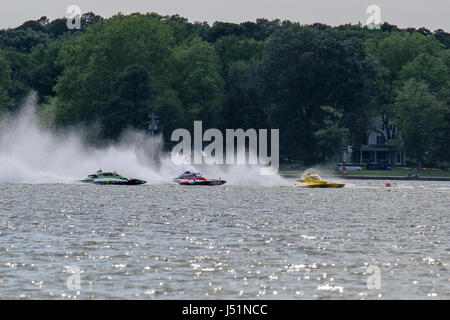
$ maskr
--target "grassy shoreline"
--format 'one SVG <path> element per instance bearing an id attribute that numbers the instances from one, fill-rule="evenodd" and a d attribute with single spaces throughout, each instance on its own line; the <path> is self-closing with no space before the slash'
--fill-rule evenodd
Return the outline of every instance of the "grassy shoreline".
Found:
<path id="1" fill-rule="evenodd" d="M 359 177 L 363 178 L 376 177 L 381 178 L 383 177 L 388 178 L 395 177 L 409 179 L 408 173 L 415 175 L 416 169 L 399 167 L 400 168 L 394 168 L 391 170 L 368 170 L 364 169 L 360 171 L 349 171 L 345 174 L 343 174 L 339 171 L 334 169 L 316 169 L 315 171 L 321 175 L 326 176 L 336 176 L 344 178 L 348 177 L 351 178 L 355 178 Z M 420 171 L 418 175 L 420 179 L 421 178 L 450 178 L 450 171 L 440 171 Z M 285 176 L 302 176 L 305 170 L 280 170 L 280 175 Z"/>

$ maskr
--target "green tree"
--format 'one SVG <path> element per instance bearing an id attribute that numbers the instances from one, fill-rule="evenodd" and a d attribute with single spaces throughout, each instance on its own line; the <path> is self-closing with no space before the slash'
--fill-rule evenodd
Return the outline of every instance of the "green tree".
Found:
<path id="1" fill-rule="evenodd" d="M 240 128 L 247 129 L 252 128 L 256 129 L 261 128 L 268 128 L 268 123 L 267 114 L 264 108 L 256 79 L 258 78 L 258 73 L 259 61 L 255 60 L 247 61 L 240 60 L 229 63 L 226 74 L 226 94 L 221 112 L 221 123 L 220 127 L 224 128 Z"/>
<path id="2" fill-rule="evenodd" d="M 219 126 L 223 128 L 267 128 L 266 115 L 261 105 L 256 81 L 258 74 L 257 70 L 263 53 L 264 45 L 263 41 L 258 41 L 251 39 L 242 39 L 235 36 L 226 36 L 219 39 L 214 45 L 222 65 L 222 70 L 221 74 L 224 80 L 225 86 L 225 98 L 220 118 L 221 122 Z"/>
<path id="3" fill-rule="evenodd" d="M 421 54 L 426 53 L 432 56 L 437 56 L 444 46 L 432 36 L 425 36 L 417 32 L 410 33 L 406 32 L 397 32 L 392 34 L 388 37 L 378 42 L 374 40 L 369 40 L 367 43 L 368 52 L 373 56 L 380 65 L 388 70 L 388 80 L 394 81 L 398 76 L 398 74 L 407 63 L 412 61 Z"/>
<path id="4" fill-rule="evenodd" d="M 13 104 L 13 100 L 10 97 L 8 91 L 11 85 L 11 71 L 10 66 L 8 61 L 0 49 L 0 115 L 10 110 Z"/>
<path id="5" fill-rule="evenodd" d="M 63 43 L 62 41 L 51 40 L 44 44 L 40 44 L 34 47 L 30 55 L 33 63 L 29 72 L 30 73 L 29 80 L 29 86 L 36 90 L 39 96 L 39 102 L 41 103 L 50 97 L 56 95 L 53 89 L 57 82 L 57 80 L 62 71 L 62 66 L 56 63 Z"/>
<path id="6" fill-rule="evenodd" d="M 117 139 L 125 129 L 139 129 L 144 130 L 148 124 L 149 120 L 150 106 L 152 96 L 151 83 L 150 78 L 147 72 L 142 66 L 137 65 L 133 65 L 126 68 L 123 72 L 119 73 L 112 86 L 112 95 L 107 104 L 103 104 L 99 106 L 100 111 L 99 120 L 102 126 L 101 132 L 103 137 L 109 139 Z"/>
<path id="7" fill-rule="evenodd" d="M 450 34 L 441 29 L 439 29 L 434 32 L 434 34 L 435 38 L 445 45 L 447 49 L 450 49 Z"/>
<path id="8" fill-rule="evenodd" d="M 345 39 L 343 34 L 329 29 L 321 30 L 309 27 L 302 27 L 295 24 L 281 29 L 274 33 L 266 45 L 262 65 L 260 78 L 272 127 L 280 128 L 280 147 L 285 157 L 304 160 L 307 164 L 315 163 L 318 159 L 314 132 L 320 129 L 324 114 L 319 106 L 328 105 L 342 113 L 341 126 L 350 128 L 352 134 L 357 130 L 356 125 L 366 108 L 370 107 L 370 92 L 371 80 L 375 73 L 375 66 L 367 59 L 362 42 L 355 38 Z"/>
<path id="9" fill-rule="evenodd" d="M 295 158 L 309 164 L 334 159 L 345 143 L 360 144 L 367 128 L 379 129 L 390 146 L 402 146 L 402 142 L 392 124 L 400 121 L 406 137 L 410 142 L 412 129 L 418 109 L 407 105 L 421 105 L 424 110 L 434 105 L 440 107 L 439 118 L 427 117 L 433 130 L 430 140 L 418 140 L 425 150 L 421 159 L 427 163 L 438 162 L 442 165 L 450 159 L 450 65 L 449 34 L 441 30 L 432 32 L 424 28 L 401 29 L 385 22 L 378 31 L 351 24 L 334 27 L 318 23 L 308 26 L 287 21 L 259 19 L 255 22 L 233 23 L 216 22 L 212 27 L 205 22 L 189 23 L 187 19 L 177 15 L 163 16 L 156 13 L 121 15 L 104 19 L 92 13 L 82 15 L 82 30 L 67 30 L 66 17 L 50 21 L 45 17 L 28 21 L 13 29 L 0 30 L 0 111 L 16 112 L 21 99 L 32 89 L 39 94 L 39 117 L 46 126 L 58 128 L 74 125 L 88 126 L 91 141 L 100 142 L 95 135 L 108 139 L 116 139 L 125 128 L 145 129 L 148 123 L 148 112 L 158 112 L 161 121 L 160 127 L 167 142 L 174 128 L 191 128 L 194 120 L 204 120 L 205 127 L 232 128 L 280 128 L 281 155 L 285 158 Z M 416 90 L 419 94 L 413 96 L 411 87 L 413 83 L 425 85 Z M 416 144 L 408 142 L 408 151 Z M 373 119 L 382 122 L 377 127 Z"/>
<path id="10" fill-rule="evenodd" d="M 173 48 L 173 36 L 171 28 L 157 18 L 149 15 L 133 15 L 129 16 L 117 15 L 111 19 L 91 25 L 87 28 L 85 33 L 66 43 L 61 50 L 59 62 L 63 70 L 54 89 L 58 98 L 57 115 L 57 122 L 63 125 L 81 123 L 92 123 L 102 116 L 101 111 L 96 108 L 110 99 L 114 82 L 118 74 L 124 71 L 128 66 L 137 64 L 143 66 L 152 80 L 153 89 L 157 92 L 166 87 L 171 79 L 170 60 Z"/>
<path id="11" fill-rule="evenodd" d="M 439 142 L 440 147 L 438 149 L 436 153 L 436 159 L 439 163 L 441 167 L 446 168 L 450 168 L 450 82 L 449 80 L 439 93 L 440 100 L 444 107 L 443 113 L 442 115 L 444 119 L 444 123 L 441 138 Z"/>
<path id="12" fill-rule="evenodd" d="M 378 91 L 376 95 L 376 102 L 374 106 L 368 113 L 368 125 L 369 129 L 376 131 L 384 137 L 384 139 L 390 147 L 390 157 L 393 161 L 394 152 L 398 145 L 399 138 L 396 134 L 400 131 L 395 130 L 395 124 L 393 121 L 395 117 L 396 109 L 395 101 L 398 89 L 402 87 L 404 83 L 412 77 L 423 79 L 424 75 L 419 73 L 427 73 L 429 80 L 436 79 L 432 74 L 426 72 L 424 68 L 420 68 L 421 63 L 433 64 L 444 46 L 431 35 L 426 36 L 420 33 L 414 32 L 395 32 L 384 38 L 374 38 L 366 41 L 366 47 L 369 54 L 377 63 L 379 76 L 376 80 Z M 377 121 L 381 119 L 381 126 Z"/>
<path id="13" fill-rule="evenodd" d="M 29 53 L 34 46 L 38 44 L 46 41 L 49 37 L 45 32 L 36 31 L 31 28 L 25 28 L 27 29 L 22 29 L 0 30 L 0 48 L 11 48 L 15 50 L 19 51 L 23 53 Z"/>
<path id="14" fill-rule="evenodd" d="M 33 67 L 33 62 L 31 58 L 28 54 L 15 50 L 11 48 L 8 48 L 3 50 L 4 57 L 8 60 L 10 73 L 10 77 L 11 81 L 8 92 L 10 97 L 12 98 L 14 102 L 12 111 L 16 110 L 18 105 L 26 95 L 30 92 L 31 88 L 29 85 L 31 81 L 30 80 L 30 71 Z"/>
<path id="15" fill-rule="evenodd" d="M 423 81 L 417 81 L 411 78 L 399 91 L 395 102 L 396 112 L 396 118 L 403 143 L 403 147 L 406 153 L 413 157 L 416 162 L 418 171 L 421 169 L 424 160 L 430 162 L 435 156 L 441 146 L 439 141 L 443 137 L 445 125 L 443 114 L 446 108 L 429 89 L 428 85 Z"/>
<path id="16" fill-rule="evenodd" d="M 184 125 L 188 128 L 192 127 L 194 120 L 203 120 L 205 126 L 211 127 L 215 125 L 217 115 L 221 108 L 224 95 L 224 85 L 223 80 L 220 75 L 220 62 L 213 46 L 208 43 L 195 37 L 189 45 L 185 45 L 178 47 L 174 53 L 174 67 L 178 71 L 174 78 L 174 86 L 178 92 L 178 96 L 183 106 L 184 116 Z"/>
<path id="17" fill-rule="evenodd" d="M 215 49 L 223 67 L 223 70 L 226 72 L 227 67 L 230 63 L 242 60 L 245 61 L 249 61 L 252 59 L 261 59 L 264 47 L 264 43 L 260 41 L 256 41 L 252 39 L 241 39 L 235 36 L 227 36 L 219 39 L 214 45 Z"/>
<path id="18" fill-rule="evenodd" d="M 339 126 L 339 120 L 343 117 L 342 113 L 329 106 L 322 106 L 321 109 L 324 114 L 323 123 L 320 129 L 313 133 L 316 140 L 318 156 L 320 162 L 339 161 L 339 156 L 343 151 L 348 143 L 349 129 Z"/>
<path id="19" fill-rule="evenodd" d="M 399 73 L 399 80 L 403 83 L 413 78 L 418 81 L 423 80 L 428 84 L 430 89 L 434 92 L 440 92 L 450 79 L 450 70 L 444 59 L 445 57 L 443 53 L 437 56 L 433 56 L 427 53 L 422 53 L 413 60 L 405 65 Z M 445 50 L 449 52 L 450 50 Z"/>
<path id="20" fill-rule="evenodd" d="M 155 98 L 152 103 L 152 107 L 159 117 L 160 122 L 159 126 L 164 138 L 164 142 L 168 146 L 173 144 L 170 140 L 171 134 L 175 129 L 183 127 L 186 120 L 185 117 L 185 113 L 182 104 L 178 95 L 177 91 L 173 89 L 166 89 L 158 95 Z"/>

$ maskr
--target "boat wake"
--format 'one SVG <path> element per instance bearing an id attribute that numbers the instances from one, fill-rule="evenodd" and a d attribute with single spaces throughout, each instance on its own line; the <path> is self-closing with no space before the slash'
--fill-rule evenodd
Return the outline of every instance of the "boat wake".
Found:
<path id="1" fill-rule="evenodd" d="M 21 112 L 12 118 L 4 119 L 0 122 L 0 183 L 74 183 L 99 169 L 115 171 L 131 178 L 137 178 L 146 180 L 153 184 L 170 183 L 176 177 L 186 170 L 200 171 L 211 177 L 227 179 L 227 184 L 238 185 L 272 186 L 290 184 L 278 175 L 266 176 L 260 175 L 260 169 L 257 165 L 247 166 L 242 165 L 230 166 L 207 166 L 198 168 L 190 165 L 178 165 L 172 162 L 169 154 L 163 151 L 163 142 L 161 136 L 153 137 L 144 132 L 130 131 L 125 133 L 118 143 L 99 148 L 88 146 L 85 142 L 85 133 L 80 129 L 74 129 L 63 132 L 56 132 L 42 127 L 37 120 L 36 113 L 37 98 L 35 94 L 30 94 L 25 102 Z"/>

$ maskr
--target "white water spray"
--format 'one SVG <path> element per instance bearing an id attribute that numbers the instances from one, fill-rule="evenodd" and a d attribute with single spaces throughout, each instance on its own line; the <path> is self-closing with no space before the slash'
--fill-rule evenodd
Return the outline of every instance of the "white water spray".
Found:
<path id="1" fill-rule="evenodd" d="M 211 178 L 221 178 L 234 185 L 259 185 L 263 186 L 290 185 L 287 181 L 277 175 L 271 176 L 261 176 L 258 166 L 209 166 L 198 168 L 185 165 L 177 165 L 172 162 L 170 156 L 162 151 L 162 137 L 150 137 L 147 133 L 133 131 L 125 133 L 117 144 L 96 148 L 86 146 L 83 142 L 83 134 L 74 130 L 63 133 L 56 133 L 41 127 L 36 119 L 36 94 L 30 94 L 19 114 L 11 119 L 5 119 L 0 122 L 0 183 L 10 182 L 19 183 L 73 183 L 100 169 L 104 171 L 116 171 L 128 177 L 143 179 L 152 183 L 169 183 L 185 170 L 199 170 Z"/>

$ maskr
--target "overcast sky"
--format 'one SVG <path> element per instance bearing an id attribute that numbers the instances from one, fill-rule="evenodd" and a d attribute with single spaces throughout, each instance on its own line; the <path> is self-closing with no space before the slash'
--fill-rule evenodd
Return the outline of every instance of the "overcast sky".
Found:
<path id="1" fill-rule="evenodd" d="M 349 23 L 359 23 L 366 24 L 369 15 L 365 11 L 369 5 L 378 5 L 381 10 L 381 22 L 387 22 L 403 27 L 425 27 L 432 30 L 443 29 L 450 33 L 450 0 L 306 0 L 143 0 L 22 0 L 0 0 L 0 28 L 16 27 L 27 20 L 36 19 L 42 16 L 47 16 L 50 20 L 67 16 L 66 10 L 69 5 L 78 5 L 83 13 L 91 11 L 104 17 L 109 17 L 116 13 L 121 12 L 125 14 L 135 12 L 156 12 L 163 15 L 170 14 L 178 14 L 187 18 L 192 22 L 197 21 L 205 21 L 212 23 L 217 20 L 219 21 L 234 22 L 254 21 L 258 18 L 289 20 L 307 24 L 318 22 L 334 25 Z"/>

